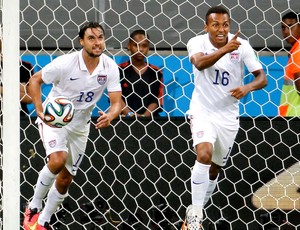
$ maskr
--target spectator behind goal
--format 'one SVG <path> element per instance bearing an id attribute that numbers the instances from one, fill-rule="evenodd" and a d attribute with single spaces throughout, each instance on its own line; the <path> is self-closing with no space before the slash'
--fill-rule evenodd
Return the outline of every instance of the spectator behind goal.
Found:
<path id="1" fill-rule="evenodd" d="M 122 116 L 133 117 L 131 116 L 142 117 L 159 116 L 159 112 L 161 111 L 163 88 L 162 81 L 163 77 L 161 69 L 147 62 L 147 57 L 150 47 L 149 37 L 144 30 L 136 30 L 131 33 L 127 48 L 131 55 L 129 60 L 119 65 L 123 100 L 124 103 L 122 112 Z"/>
<path id="2" fill-rule="evenodd" d="M 292 46 L 289 52 L 289 57 L 287 65 L 285 68 L 284 83 L 282 90 L 280 105 L 279 111 L 281 116 L 300 116 L 300 14 L 292 12 L 287 12 L 282 18 L 281 26 L 282 32 L 283 37 L 286 42 Z"/>

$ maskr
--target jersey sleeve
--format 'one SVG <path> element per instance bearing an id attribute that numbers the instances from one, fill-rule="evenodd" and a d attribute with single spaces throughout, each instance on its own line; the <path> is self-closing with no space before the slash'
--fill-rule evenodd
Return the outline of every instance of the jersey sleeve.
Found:
<path id="1" fill-rule="evenodd" d="M 242 40 L 243 52 L 244 63 L 246 66 L 249 72 L 253 72 L 255 71 L 263 68 L 261 63 L 259 61 L 253 49 L 247 40 Z"/>
<path id="2" fill-rule="evenodd" d="M 120 74 L 118 66 L 112 59 L 109 64 L 109 73 L 108 77 L 109 79 L 107 87 L 107 91 L 110 92 L 114 92 L 121 91 L 120 76 Z"/>
<path id="3" fill-rule="evenodd" d="M 205 52 L 203 51 L 202 42 L 202 36 L 196 36 L 198 37 L 194 37 L 189 40 L 187 44 L 187 49 L 189 58 L 191 58 L 191 56 L 195 54 L 201 52 Z"/>
<path id="4" fill-rule="evenodd" d="M 63 63 L 62 58 L 63 60 L 63 56 L 60 56 L 56 58 L 51 62 L 49 63 L 42 69 L 42 78 L 45 84 L 51 84 L 59 81 L 59 77 L 62 70 L 62 68 L 61 68 L 63 64 L 61 63 Z"/>
<path id="5" fill-rule="evenodd" d="M 157 76 L 153 82 L 151 82 L 149 95 L 147 95 L 147 97 L 149 104 L 154 103 L 156 103 L 158 105 L 160 104 L 158 99 L 161 97 L 160 93 L 161 91 L 162 81 L 162 75 L 160 71 L 159 72 L 153 71 L 156 76 Z"/>
<path id="6" fill-rule="evenodd" d="M 290 56 L 291 62 L 289 64 L 289 68 L 291 72 L 293 75 L 300 72 L 300 47 L 299 43 L 297 43 L 297 47 L 296 47 L 294 52 L 292 52 L 291 57 Z"/>

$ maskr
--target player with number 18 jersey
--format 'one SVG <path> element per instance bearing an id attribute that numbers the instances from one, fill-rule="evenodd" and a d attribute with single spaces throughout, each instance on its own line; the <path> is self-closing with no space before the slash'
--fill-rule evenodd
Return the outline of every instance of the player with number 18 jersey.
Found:
<path id="1" fill-rule="evenodd" d="M 98 102 L 107 87 L 108 92 L 121 91 L 119 72 L 117 64 L 109 57 L 105 54 L 103 54 L 99 57 L 100 61 L 97 67 L 92 74 L 90 74 L 83 60 L 82 54 L 82 50 L 58 57 L 42 69 L 42 79 L 47 84 L 54 84 L 48 96 L 51 97 L 59 96 L 63 95 L 73 102 L 75 109 L 74 118 L 67 128 L 74 128 L 82 131 L 83 127 L 90 119 L 91 113 L 95 106 L 96 102 Z"/>
<path id="2" fill-rule="evenodd" d="M 40 134 L 47 157 L 47 162 L 39 173 L 33 196 L 24 213 L 23 226 L 25 230 L 47 230 L 52 229 L 50 225 L 52 216 L 68 195 L 68 191 L 73 179 L 76 175 L 85 153 L 91 124 L 90 120 L 92 111 L 106 89 L 110 105 L 107 111 L 98 111 L 99 116 L 94 120 L 93 124 L 96 129 L 105 128 L 111 125 L 111 121 L 120 115 L 122 108 L 122 97 L 119 73 L 118 67 L 114 60 L 103 53 L 105 46 L 105 35 L 103 27 L 97 22 L 92 21 L 81 24 L 78 36 L 78 40 L 83 49 L 71 53 L 59 56 L 31 77 L 29 85 L 29 93 L 32 98 L 38 118 L 37 120 Z M 74 105 L 74 116 L 71 122 L 67 125 L 60 128 L 55 128 L 48 125 L 43 111 L 42 92 L 41 88 L 44 83 L 53 85 L 48 97 L 64 96 L 72 101 Z M 46 202 L 44 202 L 44 198 L 47 194 Z"/>

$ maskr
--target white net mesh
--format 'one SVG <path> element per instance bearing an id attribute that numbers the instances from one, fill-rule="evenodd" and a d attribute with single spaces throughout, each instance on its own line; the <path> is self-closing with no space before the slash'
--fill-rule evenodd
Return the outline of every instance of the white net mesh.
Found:
<path id="1" fill-rule="evenodd" d="M 300 207 L 299 133 L 300 127 L 299 118 L 282 118 L 277 116 L 285 65 L 289 48 L 283 46 L 280 28 L 281 17 L 284 13 L 291 10 L 300 11 L 300 4 L 299 0 L 281 1 L 245 1 L 237 0 L 209 1 L 151 0 L 111 1 L 107 0 L 63 1 L 58 0 L 44 1 L 20 1 L 20 29 L 21 59 L 30 62 L 36 72 L 58 55 L 70 52 L 78 48 L 77 34 L 80 26 L 84 21 L 95 20 L 100 22 L 104 25 L 106 36 L 106 52 L 119 63 L 129 58 L 126 49 L 129 34 L 136 29 L 145 29 L 150 36 L 151 42 L 151 51 L 148 58 L 149 62 L 162 68 L 164 85 L 163 106 L 161 117 L 154 119 L 121 118 L 114 121 L 111 127 L 101 131 L 91 130 L 85 158 L 69 192 L 69 196 L 52 219 L 51 225 L 56 229 L 179 229 L 186 208 L 190 203 L 190 171 L 195 159 L 195 155 L 191 148 L 191 138 L 188 121 L 184 117 L 194 85 L 191 66 L 187 57 L 186 46 L 188 39 L 202 32 L 205 14 L 210 6 L 222 3 L 230 10 L 232 20 L 231 31 L 241 30 L 241 36 L 246 38 L 258 52 L 270 82 L 266 88 L 248 95 L 241 102 L 241 127 L 229 161 L 219 178 L 218 188 L 205 209 L 204 229 L 300 229 L 299 211 Z M 21 118 L 21 222 L 25 205 L 32 196 L 38 173 L 45 163 L 45 152 L 35 124 L 35 113 L 32 105 L 28 105 L 29 113 Z M 106 96 L 98 104 L 99 109 L 106 110 L 109 105 Z M 44 85 L 43 91 L 45 97 L 49 91 L 50 86 Z M 251 76 L 246 72 L 245 82 L 251 80 Z"/>

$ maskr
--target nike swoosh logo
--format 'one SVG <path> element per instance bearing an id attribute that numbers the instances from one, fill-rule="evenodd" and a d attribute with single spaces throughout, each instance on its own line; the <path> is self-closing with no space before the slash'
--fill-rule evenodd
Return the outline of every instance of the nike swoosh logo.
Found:
<path id="1" fill-rule="evenodd" d="M 70 79 L 71 81 L 81 79 L 79 78 L 73 78 L 71 77 Z"/>
<path id="2" fill-rule="evenodd" d="M 204 182 L 200 182 L 200 183 L 193 181 L 192 182 L 193 184 L 198 185 L 205 183 Z"/>
<path id="3" fill-rule="evenodd" d="M 46 184 L 45 184 L 41 181 L 40 180 L 41 185 L 46 186 L 50 186 Z"/>
<path id="4" fill-rule="evenodd" d="M 35 230 L 37 226 L 38 223 L 37 222 L 32 225 L 30 225 L 28 224 L 29 229 L 31 230 Z"/>

